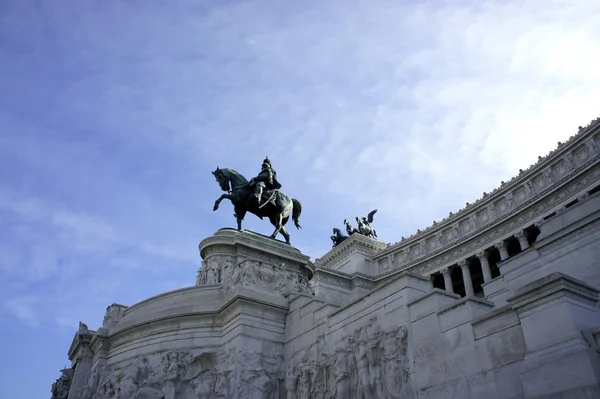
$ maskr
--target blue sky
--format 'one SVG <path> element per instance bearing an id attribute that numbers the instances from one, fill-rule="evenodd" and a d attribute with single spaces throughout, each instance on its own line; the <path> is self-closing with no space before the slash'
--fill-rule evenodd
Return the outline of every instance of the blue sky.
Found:
<path id="1" fill-rule="evenodd" d="M 91 1 L 51 2 L 15 0 L 0 3 L 0 284 L 0 351 L 6 356 L 0 382 L 5 397 L 27 399 L 48 396 L 50 387 L 67 361 L 66 353 L 80 319 L 95 329 L 101 324 L 106 306 L 115 302 L 129 305 L 158 293 L 194 284 L 200 262 L 197 244 L 219 228 L 235 226 L 231 205 L 225 201 L 218 212 L 212 212 L 212 203 L 221 193 L 211 173 L 217 166 L 234 168 L 249 177 L 258 173 L 263 156 L 269 155 L 287 194 L 303 201 L 302 230 L 290 229 L 293 244 L 314 259 L 329 250 L 331 228 L 378 207 L 374 225 L 383 241 L 394 242 L 464 206 L 523 169 L 598 116 L 600 100 L 600 3 L 592 1 L 331 1 L 218 1 Z M 269 235 L 272 226 L 248 214 L 243 227 Z"/>

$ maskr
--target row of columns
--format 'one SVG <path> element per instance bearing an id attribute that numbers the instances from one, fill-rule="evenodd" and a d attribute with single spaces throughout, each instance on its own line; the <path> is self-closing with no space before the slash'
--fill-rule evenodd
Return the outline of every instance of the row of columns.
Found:
<path id="1" fill-rule="evenodd" d="M 461 269 L 465 290 L 466 296 L 474 296 L 474 289 L 471 276 L 470 267 L 469 269 L 470 263 L 468 259 L 463 259 L 458 264 Z M 476 255 L 480 262 L 485 283 L 492 281 L 492 275 L 487 252 L 484 250 Z M 450 292 L 454 292 L 451 275 L 450 266 L 441 270 L 441 272 L 444 278 L 445 289 Z M 523 230 L 516 234 L 515 235 L 520 244 L 521 250 L 525 250 L 529 247 L 528 236 L 527 232 Z M 501 241 L 493 246 L 499 251 L 501 261 L 503 261 L 509 257 L 507 246 L 505 241 Z"/>

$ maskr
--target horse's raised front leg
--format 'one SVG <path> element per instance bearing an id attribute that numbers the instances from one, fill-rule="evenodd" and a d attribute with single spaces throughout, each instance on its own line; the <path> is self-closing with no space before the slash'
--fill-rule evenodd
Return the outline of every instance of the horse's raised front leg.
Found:
<path id="1" fill-rule="evenodd" d="M 227 194 L 223 194 L 216 200 L 213 209 L 213 211 L 216 211 L 219 207 L 220 203 L 223 199 L 227 199 L 231 200 L 231 196 L 230 196 Z"/>

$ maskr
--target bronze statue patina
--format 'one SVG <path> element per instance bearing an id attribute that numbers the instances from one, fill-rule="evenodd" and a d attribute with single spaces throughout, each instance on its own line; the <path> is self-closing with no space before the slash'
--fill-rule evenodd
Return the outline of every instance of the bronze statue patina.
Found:
<path id="1" fill-rule="evenodd" d="M 348 238 L 348 236 L 342 234 L 340 230 L 336 228 L 333 228 L 333 234 L 331 238 L 333 244 L 333 248 L 334 248 Z"/>
<path id="2" fill-rule="evenodd" d="M 253 213 L 260 218 L 268 217 L 275 230 L 270 238 L 275 238 L 279 232 L 284 236 L 286 243 L 290 244 L 290 236 L 284 227 L 291 215 L 296 227 L 300 229 L 299 219 L 302 209 L 300 201 L 291 198 L 280 191 L 281 185 L 276 178 L 276 173 L 273 169 L 267 156 L 263 163 L 261 171 L 258 176 L 248 181 L 245 177 L 233 169 L 219 168 L 212 172 L 221 189 L 227 193 L 222 195 L 215 201 L 213 210 L 216 211 L 223 199 L 229 199 L 234 206 L 235 215 L 237 222 L 237 227 L 241 232 L 241 224 L 247 212 Z"/>
<path id="3" fill-rule="evenodd" d="M 358 224 L 358 231 L 362 234 L 369 237 L 373 238 L 377 238 L 376 232 L 370 225 L 373 221 L 373 217 L 377 210 L 377 208 L 368 214 L 368 216 L 361 219 L 359 217 L 355 217 Z"/>
<path id="4" fill-rule="evenodd" d="M 342 235 L 340 229 L 333 228 L 334 236 L 330 236 L 333 243 L 334 248 L 351 235 L 357 233 L 372 238 L 377 238 L 376 232 L 370 225 L 373 221 L 373 217 L 377 210 L 377 208 L 369 213 L 367 217 L 360 218 L 356 217 L 358 228 L 354 227 L 346 218 L 344 222 L 348 236 Z"/>
<path id="5" fill-rule="evenodd" d="M 261 201 L 265 187 L 268 191 L 267 192 L 268 201 L 275 204 L 275 190 L 281 189 L 282 185 L 277 180 L 277 176 L 275 171 L 272 167 L 270 160 L 269 161 L 268 155 L 263 162 L 260 172 L 257 177 L 250 179 L 249 185 L 254 187 L 254 191 L 255 197 Z M 264 206 L 266 202 L 260 204 L 260 206 Z"/>
<path id="6" fill-rule="evenodd" d="M 354 234 L 355 233 L 359 233 L 359 230 L 357 229 L 353 226 L 351 224 L 346 218 L 344 221 L 344 222 L 346 229 L 347 234 L 350 235 Z"/>

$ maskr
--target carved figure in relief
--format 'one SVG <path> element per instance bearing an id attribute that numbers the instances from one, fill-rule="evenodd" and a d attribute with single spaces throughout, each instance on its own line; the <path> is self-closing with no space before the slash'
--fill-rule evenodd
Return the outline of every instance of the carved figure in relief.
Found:
<path id="1" fill-rule="evenodd" d="M 226 281 L 227 281 L 232 272 L 234 267 L 233 260 L 229 256 L 225 258 L 221 277 L 221 282 Z"/>
<path id="2" fill-rule="evenodd" d="M 217 262 L 215 259 L 211 259 L 208 261 L 207 280 L 207 284 L 218 284 L 219 280 L 219 267 Z"/>
<path id="3" fill-rule="evenodd" d="M 284 380 L 284 387 L 287 393 L 286 398 L 289 399 L 297 399 L 296 391 L 298 387 L 298 376 L 297 374 L 298 370 L 296 366 L 292 364 L 288 368 L 285 375 Z"/>
<path id="4" fill-rule="evenodd" d="M 425 241 L 422 241 L 420 245 L 420 250 L 421 256 L 425 256 L 427 253 L 427 245 Z"/>
<path id="5" fill-rule="evenodd" d="M 370 374 L 369 371 L 369 349 L 367 346 L 365 327 L 360 327 L 357 331 L 357 336 L 355 350 L 356 365 L 358 380 L 357 398 L 369 399 L 374 398 L 372 391 Z"/>
<path id="6" fill-rule="evenodd" d="M 117 324 L 121 320 L 124 315 L 126 307 L 117 304 L 113 304 L 108 306 L 104 317 L 102 326 L 105 328 L 110 328 Z"/>
<path id="7" fill-rule="evenodd" d="M 335 381 L 335 398 L 350 398 L 350 367 L 351 365 L 349 357 L 350 354 L 348 348 L 341 346 L 335 350 L 335 360 L 333 365 L 333 369 Z"/>
<path id="8" fill-rule="evenodd" d="M 436 236 L 437 246 L 438 248 L 442 248 L 444 246 L 443 239 L 443 235 L 440 231 Z"/>
<path id="9" fill-rule="evenodd" d="M 204 259 L 201 263 L 201 267 L 199 268 L 197 276 L 196 285 L 202 285 L 206 284 L 207 280 L 207 265 Z"/>
<path id="10" fill-rule="evenodd" d="M 166 369 L 163 388 L 162 390 L 166 399 L 175 399 L 176 397 L 177 383 L 179 379 L 180 367 L 179 361 L 179 357 L 177 352 L 169 352 L 166 356 Z"/>
<path id="11" fill-rule="evenodd" d="M 249 385 L 250 396 L 247 398 L 252 399 L 258 399 L 269 398 L 273 397 L 274 392 L 274 388 L 271 380 L 263 367 L 259 367 L 252 370 L 253 376 Z"/>
<path id="12" fill-rule="evenodd" d="M 52 393 L 52 399 L 66 399 L 68 395 L 72 378 L 74 371 L 73 369 L 68 369 L 64 368 L 66 369 L 61 370 L 61 375 L 52 385 L 51 391 Z"/>
<path id="13" fill-rule="evenodd" d="M 515 202 L 514 197 L 512 193 L 508 193 L 506 197 L 507 202 L 508 206 L 508 208 L 512 210 L 513 209 L 515 208 Z"/>
<path id="14" fill-rule="evenodd" d="M 597 147 L 593 137 L 585 143 L 587 147 L 591 157 L 595 156 L 597 153 Z"/>
<path id="15" fill-rule="evenodd" d="M 298 385 L 298 399 L 310 399 L 310 368 L 307 364 L 301 368 L 299 380 Z"/>
<path id="16" fill-rule="evenodd" d="M 211 398 L 215 389 L 215 381 L 216 379 L 215 370 L 210 370 L 204 372 L 195 378 L 190 381 L 192 386 L 193 392 L 198 398 Z"/>
<path id="17" fill-rule="evenodd" d="M 573 170 L 577 168 L 577 167 L 574 156 L 570 153 L 568 154 L 566 154 L 565 159 L 567 166 L 569 170 Z"/>
<path id="18" fill-rule="evenodd" d="M 529 180 L 525 185 L 525 189 L 528 197 L 530 198 L 534 196 L 534 192 L 532 183 Z"/>
<path id="19" fill-rule="evenodd" d="M 456 240 L 460 238 L 461 236 L 460 230 L 457 224 L 453 226 L 453 231 L 454 239 Z"/>
<path id="20" fill-rule="evenodd" d="M 403 361 L 406 354 L 406 345 L 407 331 L 404 326 L 399 328 L 388 328 L 382 335 L 382 357 L 385 380 L 384 387 L 388 398 L 403 398 L 404 384 L 407 377 L 405 375 L 406 371 L 403 366 Z"/>
<path id="21" fill-rule="evenodd" d="M 489 208 L 489 210 L 491 217 L 490 219 L 492 220 L 496 218 L 496 208 L 494 204 L 492 203 L 490 203 Z"/>
<path id="22" fill-rule="evenodd" d="M 309 290 L 309 285 L 308 278 L 304 275 L 300 273 L 295 273 L 295 277 L 294 286 L 298 293 L 307 293 Z"/>
<path id="23" fill-rule="evenodd" d="M 274 290 L 282 293 L 286 293 L 287 292 L 287 288 L 288 274 L 286 271 L 279 271 L 276 276 L 273 280 Z"/>
<path id="24" fill-rule="evenodd" d="M 554 179 L 552 175 L 552 171 L 550 167 L 548 167 L 543 170 L 543 175 L 546 180 L 547 180 L 548 184 L 552 184 L 554 183 Z"/>

